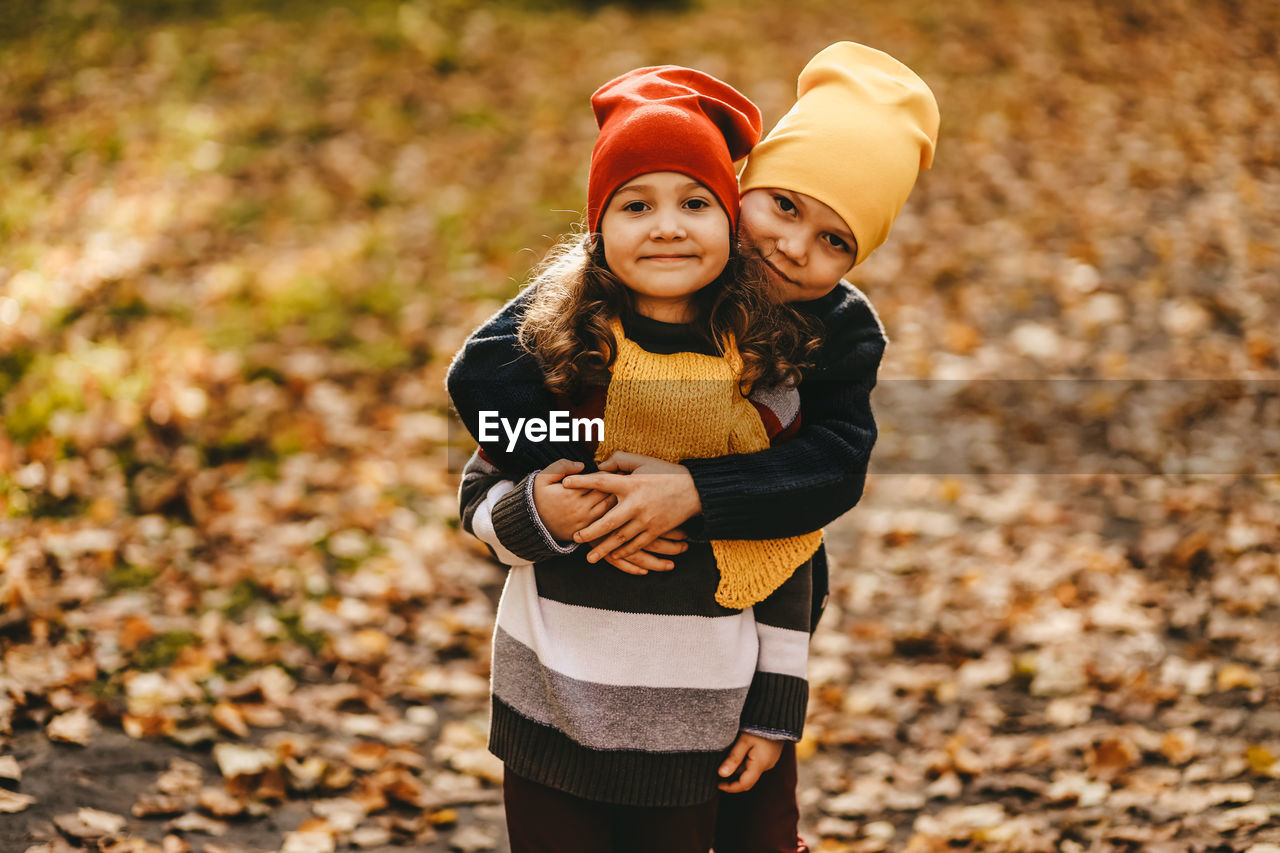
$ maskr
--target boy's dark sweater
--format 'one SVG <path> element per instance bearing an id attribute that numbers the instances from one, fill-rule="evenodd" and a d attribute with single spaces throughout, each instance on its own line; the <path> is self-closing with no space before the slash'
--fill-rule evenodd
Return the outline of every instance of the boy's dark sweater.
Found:
<path id="1" fill-rule="evenodd" d="M 681 460 L 692 474 L 703 507 L 699 536 L 717 539 L 761 539 L 801 535 L 819 529 L 852 508 L 862 496 L 869 457 L 877 435 L 869 398 L 887 339 L 874 311 L 858 289 L 842 281 L 828 296 L 794 306 L 821 321 L 825 336 L 815 366 L 807 371 L 800 386 L 802 429 L 789 442 L 765 450 L 706 459 Z M 563 408 L 546 388 L 537 358 L 520 346 L 516 333 L 532 292 L 526 289 L 466 340 L 446 376 L 448 391 L 466 428 L 478 440 L 480 410 L 496 411 L 504 418 L 547 418 L 548 412 Z M 520 441 L 507 453 L 505 435 L 497 442 L 480 442 L 486 454 L 503 469 L 520 475 L 544 467 L 562 457 L 594 465 L 590 449 L 582 444 Z"/>
<path id="2" fill-rule="evenodd" d="M 762 539 L 803 535 L 823 527 L 853 507 L 862 496 L 869 459 L 878 433 L 869 401 L 886 342 L 882 325 L 865 295 L 843 280 L 824 298 L 792 305 L 822 323 L 823 345 L 799 387 L 802 428 L 786 442 L 754 453 L 681 461 L 692 473 L 703 513 L 682 526 L 695 539 Z M 564 408 L 546 388 L 538 360 L 518 343 L 518 327 L 533 293 L 530 287 L 514 298 L 469 337 L 455 357 L 447 376 L 447 390 L 467 430 L 479 441 L 479 412 L 496 411 L 504 418 L 546 418 L 548 412 Z M 561 458 L 577 460 L 594 470 L 593 447 L 576 442 L 531 442 L 522 437 L 508 453 L 505 435 L 497 443 L 479 442 L 485 454 L 501 468 L 517 477 L 545 467 Z M 829 588 L 828 563 L 824 544 L 812 558 L 813 610 L 810 625 L 814 630 L 826 605 Z"/>

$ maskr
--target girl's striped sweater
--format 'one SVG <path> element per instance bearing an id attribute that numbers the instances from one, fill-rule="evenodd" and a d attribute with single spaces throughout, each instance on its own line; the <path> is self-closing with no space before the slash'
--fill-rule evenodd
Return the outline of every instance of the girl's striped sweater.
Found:
<path id="1" fill-rule="evenodd" d="M 515 483 L 477 452 L 465 470 L 460 494 L 463 526 L 487 544 L 511 569 L 499 608 L 493 650 L 491 749 L 516 774 L 587 799 L 632 805 L 671 806 L 701 802 L 717 795 L 717 767 L 740 730 L 778 739 L 800 739 L 808 693 L 805 677 L 811 604 L 810 563 L 803 565 L 767 599 L 742 611 L 721 607 L 713 599 L 719 577 L 709 543 L 693 542 L 671 572 L 634 576 L 585 560 L 586 549 L 555 542 L 542 524 L 532 502 L 533 473 Z M 800 407 L 794 390 L 775 390 L 752 397 L 771 437 L 796 426 Z M 670 331 L 641 321 L 627 327 L 628 335 L 651 351 L 674 351 Z"/>

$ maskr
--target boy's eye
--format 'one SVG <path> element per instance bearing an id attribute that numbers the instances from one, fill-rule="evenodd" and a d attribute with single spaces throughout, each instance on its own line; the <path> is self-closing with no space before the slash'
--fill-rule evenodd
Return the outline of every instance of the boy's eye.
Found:
<path id="1" fill-rule="evenodd" d="M 842 238 L 834 234 L 827 234 L 823 236 L 830 246 L 842 252 L 848 252 L 850 249 L 848 242 Z"/>
<path id="2" fill-rule="evenodd" d="M 647 209 L 647 205 L 641 201 L 633 201 L 623 205 L 622 210 L 629 212 L 637 213 L 642 212 Z"/>
<path id="3" fill-rule="evenodd" d="M 791 213 L 796 210 L 795 206 L 791 200 L 784 196 L 778 195 L 773 197 L 779 209 L 785 213 Z"/>
<path id="4" fill-rule="evenodd" d="M 695 210 L 701 210 L 710 206 L 710 204 L 707 200 L 699 198 L 693 198 L 686 201 L 685 206 L 690 209 Z"/>

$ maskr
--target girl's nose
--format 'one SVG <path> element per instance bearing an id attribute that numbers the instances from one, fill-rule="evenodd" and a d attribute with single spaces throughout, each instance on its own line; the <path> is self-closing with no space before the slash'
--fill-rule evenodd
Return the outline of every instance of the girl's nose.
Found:
<path id="1" fill-rule="evenodd" d="M 658 239 L 678 239 L 685 237 L 685 230 L 677 215 L 671 214 L 661 214 L 655 220 L 651 232 L 651 237 Z"/>

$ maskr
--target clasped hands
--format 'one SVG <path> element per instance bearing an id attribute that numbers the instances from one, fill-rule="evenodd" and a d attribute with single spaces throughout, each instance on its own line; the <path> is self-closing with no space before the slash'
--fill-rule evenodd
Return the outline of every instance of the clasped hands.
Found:
<path id="1" fill-rule="evenodd" d="M 701 512 L 701 503 L 691 474 L 684 466 L 637 454 L 616 452 L 600 464 L 597 473 L 581 474 L 582 463 L 561 459 L 539 472 L 534 478 L 533 495 L 536 508 L 549 532 L 558 540 L 592 544 L 587 560 L 591 562 L 605 561 L 627 573 L 640 575 L 673 569 L 675 563 L 664 558 L 687 550 L 686 535 L 677 527 Z"/>

